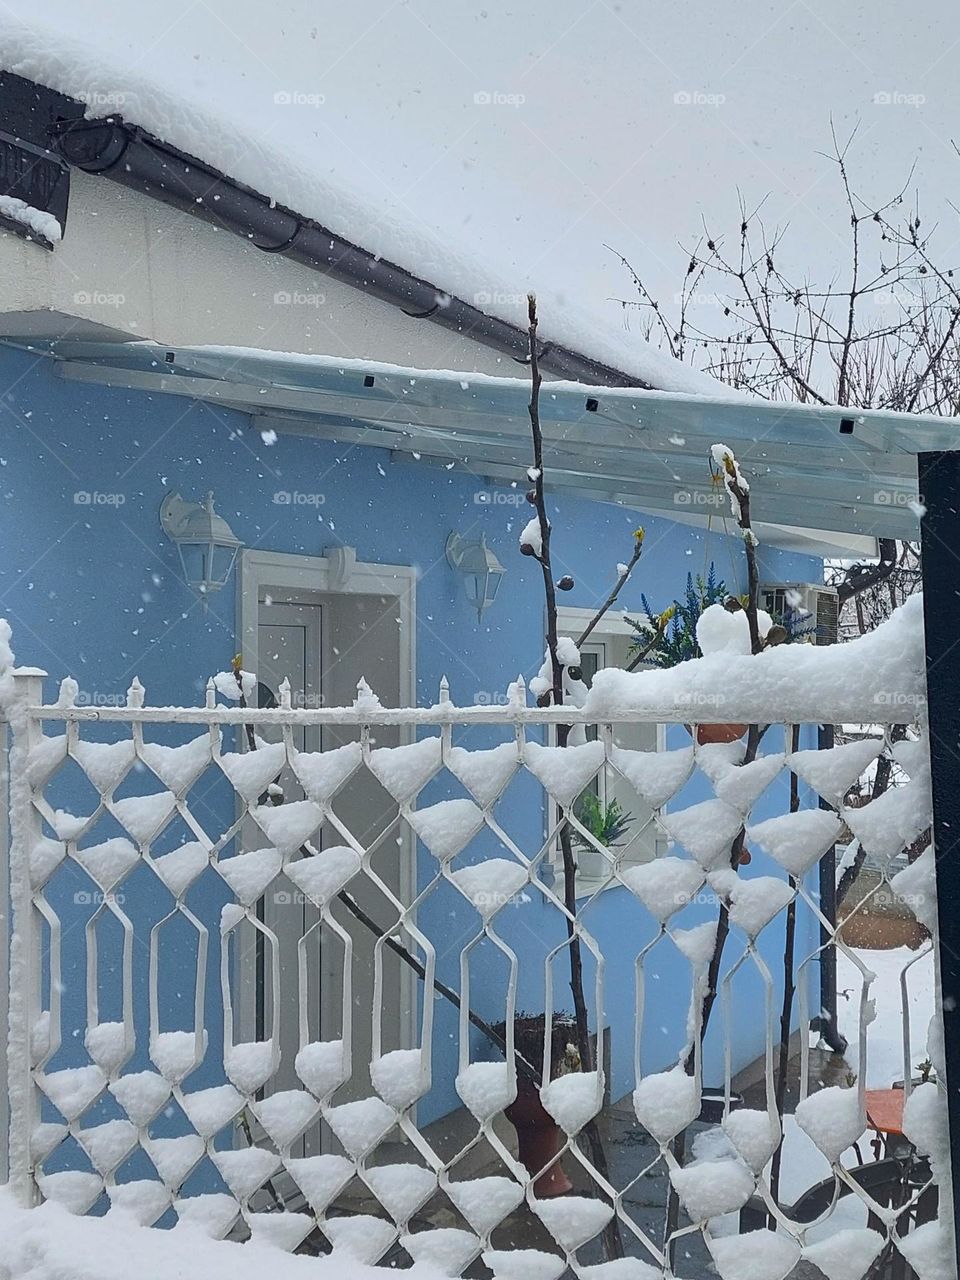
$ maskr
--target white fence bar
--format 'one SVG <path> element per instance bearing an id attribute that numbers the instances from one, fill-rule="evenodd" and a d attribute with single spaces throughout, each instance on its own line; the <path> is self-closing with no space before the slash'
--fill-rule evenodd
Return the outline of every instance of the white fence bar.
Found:
<path id="1" fill-rule="evenodd" d="M 31 855 L 41 835 L 41 817 L 33 805 L 28 769 L 31 753 L 42 740 L 42 722 L 25 708 L 41 700 L 44 671 L 25 669 L 15 672 L 15 691 L 9 759 L 10 773 L 10 834 L 9 859 L 10 897 L 13 926 L 10 937 L 7 1078 L 9 1126 L 8 1181 L 21 1204 L 32 1205 L 38 1198 L 31 1144 L 40 1119 L 39 1098 L 33 1074 L 45 1030 L 41 1018 L 41 963 L 39 923 L 32 904 Z M 58 998 L 51 982 L 51 1003 Z"/>
<path id="2" fill-rule="evenodd" d="M 763 734 L 701 743 L 689 702 L 667 701 L 641 713 L 605 700 L 583 710 L 528 708 L 517 685 L 509 706 L 454 707 L 444 684 L 435 708 L 380 708 L 366 689 L 352 708 L 297 709 L 287 686 L 276 710 L 218 707 L 208 687 L 203 708 L 149 707 L 136 680 L 124 706 L 74 706 L 69 682 L 56 705 L 42 705 L 40 673 L 19 673 L 11 759 L 10 1178 L 24 1203 L 43 1195 L 82 1213 L 107 1199 L 149 1224 L 190 1217 L 212 1231 L 395 1265 L 411 1257 L 458 1276 L 480 1256 L 496 1277 L 516 1274 L 508 1256 L 524 1246 L 543 1253 L 537 1274 L 576 1274 L 621 1250 L 668 1276 L 685 1263 L 735 1276 L 760 1249 L 814 1263 L 840 1193 L 860 1203 L 863 1277 L 879 1254 L 904 1256 L 932 1228 L 938 1175 L 914 1152 L 884 1184 L 882 1161 L 855 1163 L 868 1126 L 873 996 L 881 984 L 820 908 L 811 873 L 838 838 L 868 850 L 877 886 L 848 914 L 844 931 L 868 913 L 873 895 L 910 908 L 919 949 L 905 966 L 903 1000 L 931 966 L 933 880 L 918 852 L 929 824 L 929 768 L 922 739 L 853 741 L 829 754 L 793 749 L 793 704 L 765 706 Z M 861 981 L 848 1087 L 831 1084 L 808 1033 L 807 979 L 820 954 L 819 926 Z M 802 1159 L 823 1171 L 818 1231 L 777 1185 L 770 1161 L 780 1145 L 780 1025 L 785 987 L 798 987 L 786 1024 L 799 1038 L 791 1067 L 801 1098 L 784 1120 L 783 1169 Z M 939 1084 L 912 1086 L 911 1073 L 927 1050 L 926 1029 L 902 1018 L 904 1093 L 909 1116 L 940 1104 Z M 872 726 L 903 724 L 907 685 L 878 703 L 875 681 L 845 702 Z M 698 725 L 755 722 L 758 692 L 738 700 L 735 687 L 721 704 L 696 705 Z M 871 803 L 853 802 L 852 787 L 883 756 L 896 760 L 896 786 Z M 580 949 L 589 1062 L 570 1008 L 571 954 Z M 564 893 L 565 834 L 601 871 L 577 875 L 573 902 Z M 615 800 L 632 815 L 621 840 L 590 824 L 585 795 L 602 816 Z M 336 730 L 336 747 L 297 751 L 293 731 Z M 742 1105 L 736 1081 L 749 1044 L 760 1079 Z M 778 929 L 808 922 L 788 974 Z M 578 746 L 544 746 L 555 723 L 578 726 Z M 418 740 L 396 748 L 377 741 L 389 727 L 420 729 Z M 514 1144 L 516 1133 L 540 1125 L 540 1157 Z M 712 1220 L 739 1213 L 740 1235 L 713 1232 Z M 636 745 L 659 742 L 656 725 L 674 725 L 666 750 Z"/>

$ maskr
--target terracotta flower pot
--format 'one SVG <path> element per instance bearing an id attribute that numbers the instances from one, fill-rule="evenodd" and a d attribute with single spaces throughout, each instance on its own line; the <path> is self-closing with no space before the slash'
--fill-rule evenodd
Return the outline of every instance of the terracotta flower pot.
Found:
<path id="1" fill-rule="evenodd" d="M 717 723 L 713 724 L 700 724 L 696 726 L 696 740 L 699 745 L 720 744 L 728 744 L 739 740 L 746 734 L 748 726 L 744 724 L 728 723 Z"/>
<path id="2" fill-rule="evenodd" d="M 516 1100 L 504 1111 L 517 1132 L 520 1161 L 531 1175 L 537 1174 L 558 1155 L 566 1140 L 564 1133 L 544 1108 L 537 1090 L 532 1084 L 522 1078 L 517 1081 L 518 1089 Z M 563 1195 L 572 1190 L 573 1185 L 563 1170 L 561 1161 L 557 1160 L 534 1182 L 534 1193 L 539 1198 L 550 1198 Z"/>
<path id="3" fill-rule="evenodd" d="M 696 730 L 690 725 L 685 726 L 689 734 L 696 737 L 697 745 L 726 744 L 737 741 L 745 735 L 748 729 L 747 725 L 732 723 L 718 723 L 696 725 Z M 752 860 L 752 856 L 748 849 L 743 849 L 739 861 L 741 865 L 748 865 Z"/>

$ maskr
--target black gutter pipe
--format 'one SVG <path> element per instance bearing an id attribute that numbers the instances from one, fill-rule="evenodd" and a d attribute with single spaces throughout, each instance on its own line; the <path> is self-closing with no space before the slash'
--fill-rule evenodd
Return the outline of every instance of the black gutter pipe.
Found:
<path id="1" fill-rule="evenodd" d="M 255 248 L 292 259 L 401 308 L 413 318 L 425 318 L 504 353 L 521 363 L 528 363 L 528 332 L 501 320 L 327 230 L 320 225 L 270 201 L 266 197 L 114 116 L 93 120 L 68 120 L 54 126 L 55 146 L 66 163 L 85 172 L 102 175 L 249 241 Z M 553 374 L 592 385 L 650 388 L 646 383 L 557 343 L 546 343 L 540 355 L 540 363 Z"/>

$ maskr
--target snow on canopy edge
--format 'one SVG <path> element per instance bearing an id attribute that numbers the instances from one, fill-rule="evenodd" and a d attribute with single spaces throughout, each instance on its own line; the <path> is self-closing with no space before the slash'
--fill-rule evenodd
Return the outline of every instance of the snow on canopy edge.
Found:
<path id="1" fill-rule="evenodd" d="M 9 13 L 0 15 L 0 68 L 88 103 L 121 102 L 123 119 L 254 190 L 437 287 L 439 291 L 469 300 L 483 281 L 487 313 L 516 326 L 525 325 L 525 305 L 510 301 L 535 286 L 539 297 L 540 335 L 544 343 L 559 343 L 659 389 L 743 400 L 749 397 L 676 360 L 618 326 L 603 309 L 572 304 L 562 281 L 518 279 L 508 263 L 484 262 L 465 238 L 455 246 L 395 202 L 378 204 L 351 175 L 339 171 L 335 180 L 319 176 L 316 155 L 272 127 L 269 112 L 259 128 L 238 125 L 229 112 L 229 92 L 213 94 L 201 83 L 172 89 L 162 66 L 128 58 L 120 44 L 111 52 L 102 41 L 96 46 L 57 30 L 42 30 L 36 17 L 28 26 Z M 243 91 L 243 67 L 237 67 L 236 93 Z M 87 109 L 90 117 L 105 114 L 102 108 Z"/>
<path id="2" fill-rule="evenodd" d="M 519 389 L 529 398 L 527 379 L 511 375 L 449 369 L 416 367 L 361 357 L 347 357 L 322 353 L 307 353 L 231 344 L 202 343 L 179 349 L 202 355 L 219 356 L 232 363 L 244 359 L 262 359 L 283 363 L 293 369 L 334 371 L 342 374 L 355 373 L 449 382 L 464 392 L 503 389 Z M 728 387 L 714 380 L 700 381 L 695 389 L 591 386 L 579 380 L 555 378 L 546 382 L 546 374 L 541 398 L 544 403 L 560 392 L 576 392 L 579 396 L 591 388 L 618 399 L 654 404 L 659 398 L 670 403 L 688 402 L 706 410 L 713 403 L 726 405 L 732 396 Z M 161 345 L 148 340 L 138 339 L 125 344 L 125 349 L 152 348 Z"/>
<path id="3" fill-rule="evenodd" d="M 597 673 L 584 705 L 585 715 L 600 719 L 612 712 L 632 712 L 652 718 L 684 708 L 704 708 L 688 718 L 719 722 L 767 722 L 772 718 L 796 723 L 902 721 L 905 707 L 910 717 L 926 706 L 922 595 L 912 596 L 876 630 L 848 643 L 823 646 L 800 644 L 779 646 L 755 655 L 718 654 L 691 660 L 666 670 L 656 669 L 633 673 L 610 668 Z"/>
<path id="4" fill-rule="evenodd" d="M 51 243 L 59 242 L 62 237 L 62 227 L 58 220 L 52 213 L 38 209 L 15 197 L 0 193 L 0 214 L 26 228 L 32 233 Z"/>

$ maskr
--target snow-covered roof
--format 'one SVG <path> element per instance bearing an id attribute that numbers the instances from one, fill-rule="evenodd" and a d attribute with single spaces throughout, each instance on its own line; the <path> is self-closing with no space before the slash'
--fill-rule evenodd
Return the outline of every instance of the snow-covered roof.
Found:
<path id="1" fill-rule="evenodd" d="M 832 407 L 724 399 L 557 381 L 542 386 L 541 415 L 549 464 L 548 484 L 556 491 L 610 501 L 668 516 L 699 516 L 731 526 L 728 497 L 711 481 L 710 448 L 722 439 L 734 452 L 751 486 L 751 513 L 763 538 L 763 524 L 872 537 L 917 538 L 922 510 L 917 495 L 917 451 L 949 448 L 960 432 L 958 420 L 880 411 L 854 411 Z M 59 374 L 71 380 L 171 394 L 232 407 L 256 416 L 259 427 L 389 449 L 396 461 L 459 468 L 504 484 L 526 484 L 530 456 L 529 387 L 524 379 L 406 368 L 376 362 L 212 346 L 173 349 L 146 342 L 86 342 L 67 339 L 52 344 Z"/>
<path id="2" fill-rule="evenodd" d="M 63 24 L 46 23 L 31 9 L 29 25 L 6 8 L 0 16 L 0 67 L 88 104 L 89 118 L 115 114 L 226 175 L 377 256 L 515 326 L 525 326 L 526 292 L 533 288 L 538 294 L 541 342 L 559 344 L 660 390 L 743 399 L 741 395 L 657 349 L 624 328 L 614 303 L 604 300 L 591 303 L 569 296 L 561 265 L 546 251 L 537 263 L 517 267 L 507 242 L 497 259 L 477 252 L 471 227 L 446 225 L 442 234 L 412 211 L 408 202 L 376 191 L 369 172 L 376 159 L 356 154 L 350 164 L 327 165 L 322 137 L 291 130 L 290 102 L 265 100 L 251 113 L 247 90 L 248 70 L 242 59 L 221 72 L 215 84 L 202 75 L 191 78 L 162 60 L 133 54 L 130 45 L 152 46 L 154 17 L 144 9 L 96 33 L 96 44 L 72 35 Z M 532 192 L 524 215 L 534 218 L 544 193 Z"/>

